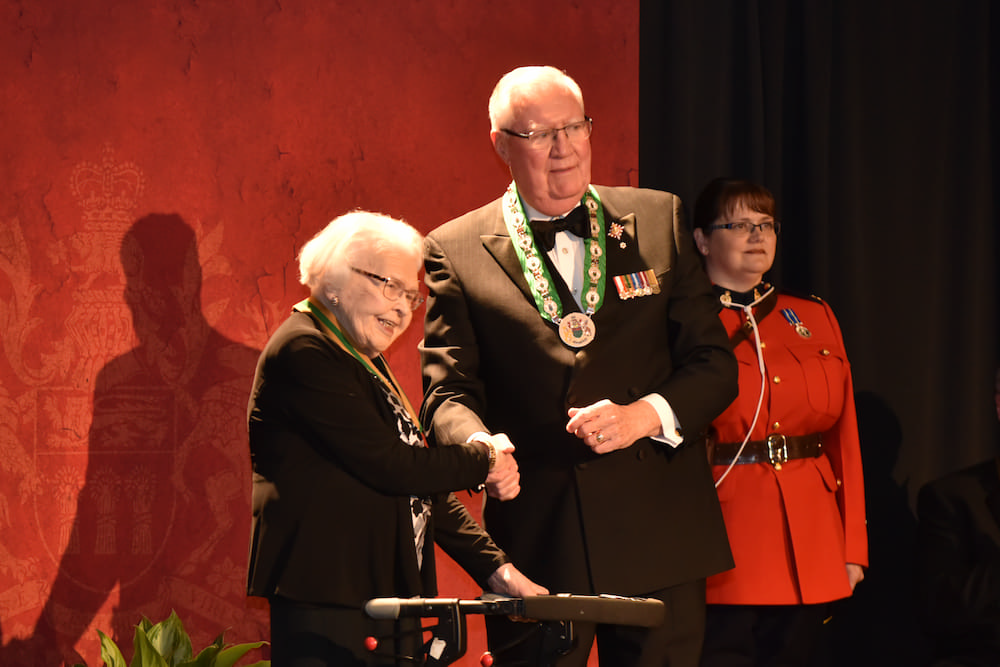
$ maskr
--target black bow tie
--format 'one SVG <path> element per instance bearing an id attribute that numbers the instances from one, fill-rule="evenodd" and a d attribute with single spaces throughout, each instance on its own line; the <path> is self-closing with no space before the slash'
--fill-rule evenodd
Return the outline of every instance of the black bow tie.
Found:
<path id="1" fill-rule="evenodd" d="M 583 239 L 591 238 L 589 215 L 586 208 L 580 204 L 563 218 L 551 220 L 532 220 L 530 224 L 535 236 L 536 241 L 548 252 L 554 247 L 556 233 L 562 231 L 569 231 Z"/>

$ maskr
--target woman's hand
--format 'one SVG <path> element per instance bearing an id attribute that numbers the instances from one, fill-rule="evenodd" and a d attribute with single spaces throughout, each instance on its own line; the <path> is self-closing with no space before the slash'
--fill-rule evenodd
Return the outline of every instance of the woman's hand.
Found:
<path id="1" fill-rule="evenodd" d="M 861 565 L 851 563 L 847 563 L 846 566 L 849 582 L 852 592 L 853 592 L 857 584 L 865 578 L 864 569 Z"/>
<path id="2" fill-rule="evenodd" d="M 520 491 L 519 481 L 520 477 L 517 463 L 513 455 L 514 447 L 509 438 L 506 434 L 501 433 L 488 436 L 489 442 L 484 439 L 483 434 L 477 437 L 477 441 L 494 448 L 496 458 L 485 481 L 487 494 L 492 497 L 502 501 L 510 500 L 516 497 Z"/>
<path id="3" fill-rule="evenodd" d="M 545 588 L 535 583 L 524 575 L 510 563 L 505 563 L 496 570 L 488 579 L 488 586 L 492 592 L 510 597 L 522 598 L 527 596 L 546 595 L 550 592 Z"/>

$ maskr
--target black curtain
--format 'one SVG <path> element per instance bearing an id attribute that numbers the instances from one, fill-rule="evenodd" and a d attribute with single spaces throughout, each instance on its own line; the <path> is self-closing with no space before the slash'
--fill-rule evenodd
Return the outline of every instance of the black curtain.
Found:
<path id="1" fill-rule="evenodd" d="M 742 176 L 763 183 L 775 193 L 783 226 L 772 280 L 787 289 L 819 295 L 832 305 L 841 323 L 853 369 L 867 480 L 871 567 L 853 599 L 842 604 L 836 621 L 841 665 L 921 665 L 923 654 L 911 601 L 915 495 L 925 481 L 996 454 L 1000 430 L 992 399 L 1000 336 L 1000 238 L 995 194 L 1000 184 L 1000 3 L 989 0 L 640 0 L 640 185 L 678 193 L 690 206 L 705 182 L 718 175 Z"/>

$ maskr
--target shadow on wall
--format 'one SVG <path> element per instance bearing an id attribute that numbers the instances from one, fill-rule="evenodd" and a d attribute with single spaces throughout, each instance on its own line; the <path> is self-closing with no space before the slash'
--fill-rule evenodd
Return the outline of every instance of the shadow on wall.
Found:
<path id="1" fill-rule="evenodd" d="M 143 615 L 157 621 L 175 609 L 196 643 L 206 644 L 227 627 L 227 641 L 268 638 L 261 633 L 263 611 L 247 609 L 244 578 L 249 520 L 249 458 L 245 435 L 246 400 L 258 351 L 228 339 L 210 327 L 201 311 L 201 276 L 195 232 L 177 215 L 150 215 L 137 220 L 126 232 L 120 250 L 126 308 L 116 304 L 102 322 L 131 319 L 136 341 L 133 348 L 109 361 L 97 374 L 85 458 L 52 457 L 50 470 L 39 469 L 38 476 L 66 476 L 65 487 L 80 491 L 74 500 L 52 498 L 51 525 L 38 527 L 43 539 L 60 558 L 58 573 L 30 638 L 13 640 L 0 651 L 0 665 L 56 665 L 84 660 L 75 647 L 112 594 L 119 596 L 107 624 L 100 620 L 99 628 L 130 648 L 134 627 Z M 127 329 L 127 320 L 115 325 Z"/>
<path id="2" fill-rule="evenodd" d="M 916 519 L 909 505 L 907 487 L 894 481 L 893 472 L 901 447 L 903 434 L 898 417 L 881 397 L 871 392 L 858 392 L 855 398 L 864 465 L 870 565 L 864 581 L 859 584 L 853 597 L 839 603 L 834 627 L 837 648 L 836 663 L 842 667 L 883 667 L 890 665 L 920 666 L 927 662 L 927 648 L 920 634 L 914 594 Z"/>

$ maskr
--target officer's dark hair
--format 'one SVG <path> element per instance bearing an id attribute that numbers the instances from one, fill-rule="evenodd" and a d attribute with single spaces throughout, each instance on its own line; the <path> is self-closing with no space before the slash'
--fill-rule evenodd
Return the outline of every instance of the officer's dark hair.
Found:
<path id="1" fill-rule="evenodd" d="M 706 234 L 710 234 L 709 226 L 721 218 L 729 216 L 741 205 L 753 211 L 775 217 L 776 208 L 774 196 L 767 188 L 747 180 L 727 177 L 719 177 L 707 184 L 696 200 L 692 220 L 692 228 L 699 228 Z"/>

